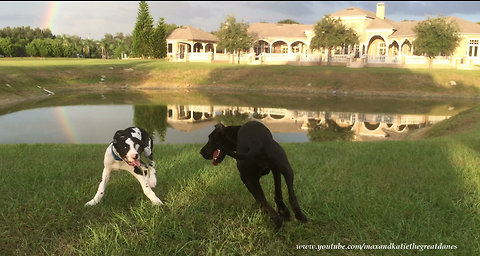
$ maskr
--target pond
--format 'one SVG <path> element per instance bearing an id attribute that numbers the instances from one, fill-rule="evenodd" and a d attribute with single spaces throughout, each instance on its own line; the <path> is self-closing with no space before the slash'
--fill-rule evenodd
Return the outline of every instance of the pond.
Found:
<path id="1" fill-rule="evenodd" d="M 293 95 L 246 93 L 229 94 L 220 92 L 190 91 L 149 91 L 92 92 L 73 95 L 57 94 L 31 103 L 0 109 L 0 144 L 32 143 L 105 144 L 110 143 L 115 131 L 131 126 L 139 126 L 152 133 L 156 144 L 205 143 L 215 124 L 220 121 L 228 125 L 237 125 L 250 120 L 256 120 L 265 124 L 278 142 L 302 142 L 332 140 L 353 140 L 357 141 L 395 139 L 401 138 L 407 133 L 445 120 L 477 103 L 471 100 L 447 99 L 400 99 L 364 97 L 360 98 L 319 95 Z"/>

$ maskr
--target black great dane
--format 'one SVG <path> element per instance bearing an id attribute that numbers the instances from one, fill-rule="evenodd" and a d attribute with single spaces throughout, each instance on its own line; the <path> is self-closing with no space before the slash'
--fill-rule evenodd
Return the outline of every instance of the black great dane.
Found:
<path id="1" fill-rule="evenodd" d="M 209 135 L 209 139 L 206 145 L 201 149 L 200 153 L 204 158 L 208 160 L 212 159 L 214 165 L 221 163 L 227 154 L 237 160 L 237 167 L 240 173 L 240 177 L 245 185 L 264 211 L 270 216 L 276 228 L 281 227 L 284 220 L 290 220 L 290 213 L 282 198 L 281 181 L 281 175 L 284 176 L 288 189 L 289 197 L 289 201 L 297 219 L 303 222 L 307 222 L 307 217 L 303 214 L 294 192 L 293 183 L 293 172 L 284 150 L 273 138 L 271 132 L 261 122 L 251 121 L 241 126 L 225 126 L 221 123 L 215 124 L 215 130 Z M 278 210 L 278 214 L 271 205 L 267 202 L 259 180 L 261 176 L 267 175 L 271 170 L 274 176 L 275 192 L 275 200 Z"/>

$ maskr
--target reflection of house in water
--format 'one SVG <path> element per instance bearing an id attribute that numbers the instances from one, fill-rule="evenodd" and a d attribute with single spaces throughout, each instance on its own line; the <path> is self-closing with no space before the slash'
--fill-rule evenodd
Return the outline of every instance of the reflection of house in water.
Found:
<path id="1" fill-rule="evenodd" d="M 291 110 L 280 108 L 235 107 L 229 106 L 174 105 L 168 105 L 167 123 L 173 128 L 180 131 L 189 132 L 209 126 L 214 126 L 216 116 L 228 114 L 247 114 L 250 119 L 259 121 L 266 125 L 273 133 L 305 133 L 308 129 L 308 123 L 313 120 L 319 123 L 325 122 L 326 119 L 332 119 L 341 127 L 350 127 L 355 133 L 357 140 L 364 140 L 359 137 L 385 137 L 391 133 L 406 133 L 409 129 L 422 127 L 436 123 L 449 118 L 450 116 L 409 115 L 395 114 L 374 114 L 342 112 L 309 111 Z"/>

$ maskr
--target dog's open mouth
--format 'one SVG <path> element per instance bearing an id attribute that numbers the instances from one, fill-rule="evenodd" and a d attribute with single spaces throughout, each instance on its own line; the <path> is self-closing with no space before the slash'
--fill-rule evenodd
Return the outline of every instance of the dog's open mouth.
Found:
<path id="1" fill-rule="evenodd" d="M 129 161 L 125 160 L 126 163 L 131 166 L 137 166 L 137 167 L 141 165 L 140 162 L 141 161 L 135 160 L 133 161 Z"/>
<path id="2" fill-rule="evenodd" d="M 213 154 L 213 158 L 212 156 L 213 162 L 212 160 L 213 165 L 216 165 L 214 166 L 218 165 L 218 164 L 217 160 L 219 156 L 221 151 L 218 149 L 216 149 Z"/>

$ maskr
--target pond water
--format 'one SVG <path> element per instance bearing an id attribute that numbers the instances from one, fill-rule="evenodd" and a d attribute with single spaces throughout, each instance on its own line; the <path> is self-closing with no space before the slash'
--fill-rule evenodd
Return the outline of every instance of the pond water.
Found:
<path id="1" fill-rule="evenodd" d="M 278 142 L 303 142 L 327 140 L 379 140 L 397 138 L 407 133 L 449 118 L 460 111 L 468 108 L 475 103 L 471 101 L 449 100 L 432 100 L 380 99 L 294 95 L 274 95 L 228 94 L 185 91 L 179 92 L 166 92 L 146 91 L 133 94 L 128 92 L 96 93 L 73 95 L 57 95 L 27 105 L 23 104 L 0 111 L 0 144 L 33 143 L 106 144 L 110 143 L 115 131 L 131 126 L 140 126 L 153 134 L 156 144 L 205 143 L 215 124 L 220 121 L 228 125 L 240 124 L 248 120 L 256 120 L 265 124 Z"/>

